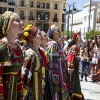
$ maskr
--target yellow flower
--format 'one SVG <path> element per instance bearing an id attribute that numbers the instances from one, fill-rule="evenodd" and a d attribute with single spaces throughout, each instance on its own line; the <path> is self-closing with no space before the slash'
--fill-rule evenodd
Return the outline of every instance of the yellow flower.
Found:
<path id="1" fill-rule="evenodd" d="M 27 27 L 26 26 L 24 30 L 27 31 L 31 28 L 28 26 Z"/>
<path id="2" fill-rule="evenodd" d="M 31 27 L 32 25 L 33 24 L 29 24 L 28 26 L 27 24 L 27 27 Z"/>
<path id="3" fill-rule="evenodd" d="M 28 32 L 24 32 L 24 36 L 28 37 L 29 35 L 29 33 Z"/>
<path id="4" fill-rule="evenodd" d="M 27 43 L 27 41 L 25 40 L 22 41 L 25 43 Z"/>

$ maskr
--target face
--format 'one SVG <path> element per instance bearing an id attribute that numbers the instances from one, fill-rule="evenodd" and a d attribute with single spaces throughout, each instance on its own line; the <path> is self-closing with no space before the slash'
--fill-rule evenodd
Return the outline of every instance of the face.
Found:
<path id="1" fill-rule="evenodd" d="M 9 31 L 11 31 L 8 33 L 12 32 L 10 33 L 15 33 L 16 35 L 22 33 L 23 29 L 23 25 L 24 25 L 19 16 L 16 16 L 13 20 L 10 27 Z"/>
<path id="2" fill-rule="evenodd" d="M 88 50 L 88 46 L 86 45 L 84 49 L 85 49 L 86 52 Z"/>
<path id="3" fill-rule="evenodd" d="M 40 30 L 38 30 L 36 34 L 33 38 L 33 42 L 39 45 L 43 43 L 43 38 L 42 34 Z"/>
<path id="4" fill-rule="evenodd" d="M 61 37 L 61 33 L 59 27 L 58 29 L 54 31 L 53 36 L 53 38 L 58 39 Z"/>
<path id="5" fill-rule="evenodd" d="M 62 46 L 62 45 L 64 42 L 64 36 L 63 36 L 58 40 L 60 41 L 58 41 L 61 46 Z"/>
<path id="6" fill-rule="evenodd" d="M 77 36 L 79 41 L 81 40 L 81 35 L 77 34 L 79 35 Z"/>
<path id="7" fill-rule="evenodd" d="M 42 32 L 43 40 L 43 44 L 46 45 L 48 43 L 49 39 L 45 32 L 43 30 Z"/>

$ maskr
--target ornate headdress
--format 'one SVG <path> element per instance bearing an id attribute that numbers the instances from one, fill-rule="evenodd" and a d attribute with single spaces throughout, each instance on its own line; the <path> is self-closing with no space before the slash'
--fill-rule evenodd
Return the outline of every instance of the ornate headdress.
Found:
<path id="1" fill-rule="evenodd" d="M 9 11 L 6 11 L 0 18 L 0 38 L 1 38 L 6 35 L 9 30 L 11 24 L 13 20 L 16 16 L 19 16 L 17 13 Z"/>
<path id="2" fill-rule="evenodd" d="M 74 33 L 72 38 L 75 40 L 79 39 L 78 38 L 78 33 Z"/>
<path id="3" fill-rule="evenodd" d="M 23 42 L 26 43 L 31 41 L 31 38 L 33 38 L 37 32 L 38 28 L 32 25 L 33 24 L 29 24 L 24 28 L 23 37 Z"/>
<path id="4" fill-rule="evenodd" d="M 47 35 L 50 39 L 51 37 L 54 32 L 54 31 L 58 29 L 58 26 L 56 25 L 51 25 L 51 26 L 48 30 Z"/>

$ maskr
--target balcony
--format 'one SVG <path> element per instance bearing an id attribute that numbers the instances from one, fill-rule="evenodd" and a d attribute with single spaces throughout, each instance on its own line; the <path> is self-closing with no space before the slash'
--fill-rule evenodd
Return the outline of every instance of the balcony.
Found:
<path id="1" fill-rule="evenodd" d="M 58 18 L 53 18 L 53 22 L 58 22 Z"/>
<path id="2" fill-rule="evenodd" d="M 8 2 L 8 5 L 12 5 L 15 6 L 15 2 Z"/>
<path id="3" fill-rule="evenodd" d="M 74 23 L 69 26 L 73 26 L 78 25 L 83 23 L 81 22 L 76 22 L 78 23 Z"/>
<path id="4" fill-rule="evenodd" d="M 25 20 L 25 16 L 24 15 L 20 15 L 20 18 L 24 20 Z"/>
<path id="5" fill-rule="evenodd" d="M 33 16 L 29 16 L 30 17 L 27 19 L 32 20 L 34 21 L 34 17 Z"/>
<path id="6" fill-rule="evenodd" d="M 100 23 L 100 18 L 96 18 L 96 23 Z"/>
<path id="7" fill-rule="evenodd" d="M 49 12 L 39 11 L 37 11 L 37 20 L 42 21 L 48 21 L 49 19 Z"/>

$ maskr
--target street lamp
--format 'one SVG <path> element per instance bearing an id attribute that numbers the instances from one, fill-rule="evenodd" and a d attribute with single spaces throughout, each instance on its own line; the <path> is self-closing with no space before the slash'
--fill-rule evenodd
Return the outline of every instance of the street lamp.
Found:
<path id="1" fill-rule="evenodd" d="M 90 22 L 91 14 L 91 10 L 92 0 L 90 0 L 89 12 L 89 17 L 88 28 L 88 33 L 90 30 Z"/>
<path id="2" fill-rule="evenodd" d="M 41 24 L 42 26 L 41 25 L 42 29 L 43 31 L 43 25 L 44 21 L 43 20 L 48 20 L 48 14 L 47 16 L 46 12 L 40 12 L 40 14 L 38 16 L 38 20 L 42 20 L 42 22 Z M 43 19 L 43 17 L 45 14 L 45 19 Z M 42 19 L 41 17 L 42 15 Z"/>
<path id="3" fill-rule="evenodd" d="M 76 11 L 76 7 L 73 5 L 77 2 L 72 2 L 74 3 L 68 4 L 68 10 L 67 12 L 65 8 L 64 10 L 68 16 L 67 23 L 67 30 L 69 33 L 69 22 L 70 14 L 72 14 L 72 20 L 71 27 L 70 40 L 72 37 L 72 32 L 73 20 L 73 11 Z M 72 6 L 72 10 L 71 8 Z"/>

